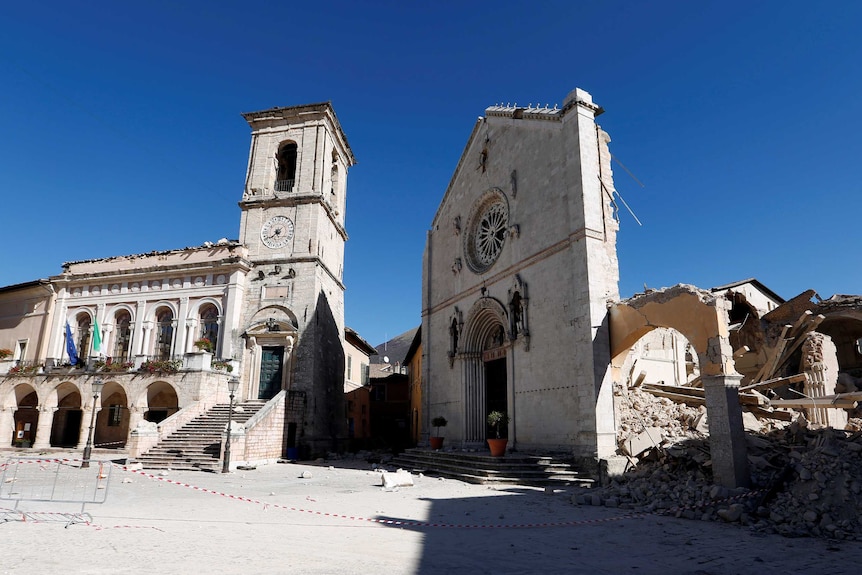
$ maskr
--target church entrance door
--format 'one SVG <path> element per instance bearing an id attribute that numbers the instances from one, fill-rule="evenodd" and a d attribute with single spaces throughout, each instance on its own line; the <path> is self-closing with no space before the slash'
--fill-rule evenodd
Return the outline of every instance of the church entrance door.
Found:
<path id="1" fill-rule="evenodd" d="M 266 400 L 271 399 L 281 390 L 283 375 L 284 351 L 284 347 L 263 347 L 261 355 L 259 385 L 259 391 L 258 398 Z"/>
<path id="2" fill-rule="evenodd" d="M 487 419 L 487 415 L 492 411 L 496 411 L 507 412 L 507 379 L 506 358 L 504 357 L 490 361 L 484 362 L 486 394 L 485 392 L 486 401 L 484 417 Z M 486 438 L 496 438 L 495 431 L 488 426 L 486 421 Z M 504 427 L 501 431 L 501 438 L 507 437 L 507 428 Z"/>

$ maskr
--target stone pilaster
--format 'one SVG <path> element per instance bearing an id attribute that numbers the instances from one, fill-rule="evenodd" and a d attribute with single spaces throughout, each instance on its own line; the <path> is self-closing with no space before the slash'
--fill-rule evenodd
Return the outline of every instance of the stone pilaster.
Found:
<path id="1" fill-rule="evenodd" d="M 750 480 L 747 458 L 747 449 L 741 409 L 739 401 L 739 385 L 742 375 L 714 375 L 702 377 L 707 409 L 712 465 L 715 483 L 729 488 L 748 487 Z"/>

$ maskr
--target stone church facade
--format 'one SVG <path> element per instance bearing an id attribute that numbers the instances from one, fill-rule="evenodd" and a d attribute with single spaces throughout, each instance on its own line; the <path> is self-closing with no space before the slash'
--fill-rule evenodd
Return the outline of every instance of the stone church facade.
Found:
<path id="1" fill-rule="evenodd" d="M 481 447 L 492 432 L 485 423 L 489 411 L 504 411 L 511 417 L 506 431 L 510 450 L 562 450 L 577 457 L 591 458 L 609 456 L 616 450 L 608 327 L 608 302 L 619 300 L 616 246 L 617 223 L 607 134 L 594 122 L 601 110 L 586 91 L 576 89 L 567 96 L 561 108 L 492 106 L 478 119 L 428 232 L 424 256 L 422 330 L 425 431 L 432 417 L 447 417 L 446 441 L 466 447 Z"/>
<path id="2" fill-rule="evenodd" d="M 97 409 L 96 443 L 125 446 L 140 452 L 212 405 L 227 402 L 227 378 L 239 377 L 238 399 L 266 402 L 254 421 L 263 450 L 246 459 L 280 458 L 288 447 L 301 448 L 307 455 L 338 447 L 347 434 L 343 395 L 345 338 L 343 272 L 347 170 L 356 162 L 331 104 L 320 103 L 242 114 L 251 127 L 251 147 L 245 186 L 240 199 L 240 240 L 221 240 L 198 247 L 67 263 L 59 276 L 0 289 L 0 349 L 9 349 L 9 357 L 0 359 L 0 444 L 9 445 L 9 431 L 13 442 L 41 447 L 82 445 L 91 413 Z M 106 385 L 96 403 L 90 392 L 92 379 L 99 377 Z M 71 366 L 66 335 L 73 341 L 82 363 Z"/>

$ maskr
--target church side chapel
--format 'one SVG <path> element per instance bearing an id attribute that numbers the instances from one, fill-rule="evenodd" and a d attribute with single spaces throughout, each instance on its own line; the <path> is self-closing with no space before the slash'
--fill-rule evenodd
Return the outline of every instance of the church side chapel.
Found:
<path id="1" fill-rule="evenodd" d="M 245 186 L 241 195 L 239 240 L 224 239 L 197 247 L 66 263 L 58 276 L 0 289 L 0 349 L 0 382 L 0 444 L 22 447 L 65 448 L 84 446 L 91 417 L 95 410 L 95 446 L 123 448 L 152 467 L 168 464 L 160 450 L 169 436 L 197 418 L 227 414 L 227 404 L 235 400 L 233 462 L 267 461 L 290 455 L 310 456 L 341 447 L 347 436 L 343 391 L 345 368 L 344 284 L 343 275 L 347 170 L 356 162 L 330 102 L 243 113 L 251 129 L 251 147 Z M 223 450 L 224 432 L 219 430 L 196 446 L 204 457 L 172 461 L 173 468 L 215 466 Z M 236 380 L 236 391 L 229 391 L 228 381 Z"/>

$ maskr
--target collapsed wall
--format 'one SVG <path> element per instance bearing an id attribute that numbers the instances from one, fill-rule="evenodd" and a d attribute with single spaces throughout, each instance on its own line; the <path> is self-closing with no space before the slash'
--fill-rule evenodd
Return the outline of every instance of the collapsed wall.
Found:
<path id="1" fill-rule="evenodd" d="M 582 491 L 574 496 L 573 503 L 609 506 L 708 521 L 721 521 L 746 526 L 756 531 L 791 536 L 811 536 L 862 541 L 862 421 L 851 418 L 849 426 L 855 432 L 811 426 L 801 415 L 791 422 L 746 417 L 748 458 L 752 487 L 731 489 L 714 484 L 712 460 L 704 408 L 689 406 L 658 397 L 645 390 L 617 385 L 615 395 L 620 433 L 618 440 L 621 454 L 626 452 L 630 470 L 600 488 Z"/>

